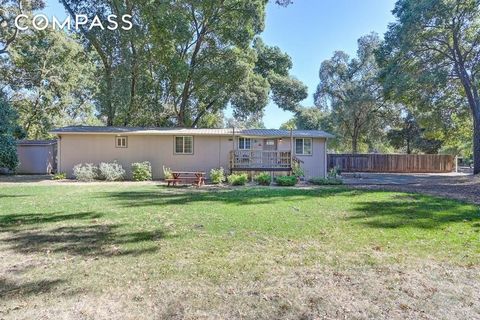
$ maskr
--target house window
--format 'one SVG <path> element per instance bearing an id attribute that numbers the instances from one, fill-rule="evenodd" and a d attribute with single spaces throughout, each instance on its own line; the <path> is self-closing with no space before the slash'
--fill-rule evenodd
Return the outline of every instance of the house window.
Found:
<path id="1" fill-rule="evenodd" d="M 178 154 L 193 154 L 193 136 L 179 136 L 175 137 L 175 153 Z"/>
<path id="2" fill-rule="evenodd" d="M 295 139 L 295 153 L 298 155 L 312 155 L 312 139 L 310 138 L 298 138 L 300 139 Z"/>
<path id="3" fill-rule="evenodd" d="M 119 148 L 127 148 L 128 144 L 127 145 L 128 140 L 127 137 L 116 137 L 116 147 Z"/>
<path id="4" fill-rule="evenodd" d="M 239 149 L 242 150 L 250 150 L 251 148 L 251 139 L 249 138 L 239 138 Z"/>

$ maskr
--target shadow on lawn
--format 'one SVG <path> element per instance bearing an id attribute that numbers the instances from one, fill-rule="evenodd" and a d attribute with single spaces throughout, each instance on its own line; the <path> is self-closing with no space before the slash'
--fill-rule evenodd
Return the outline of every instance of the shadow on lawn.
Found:
<path id="1" fill-rule="evenodd" d="M 205 202 L 219 202 L 227 204 L 240 205 L 252 205 L 271 204 L 278 200 L 295 202 L 304 199 L 313 197 L 317 198 L 322 197 L 334 196 L 340 194 L 353 196 L 359 194 L 358 190 L 353 190 L 342 187 L 320 188 L 311 189 L 279 188 L 251 188 L 225 189 L 190 190 L 161 187 L 159 190 L 143 191 L 107 192 L 99 195 L 99 197 L 106 198 L 112 198 L 119 201 L 122 206 L 129 207 L 137 207 L 167 205 L 182 205 L 190 203 Z M 359 192 L 364 194 L 364 191 Z"/>
<path id="2" fill-rule="evenodd" d="M 35 253 L 62 252 L 76 255 L 93 256 L 100 256 L 137 255 L 156 251 L 157 246 L 153 243 L 129 249 L 123 247 L 142 242 L 155 241 L 169 237 L 164 231 L 159 229 L 137 232 L 125 232 L 122 224 L 100 223 L 103 213 L 93 212 L 82 212 L 69 214 L 62 212 L 53 213 L 10 214 L 0 215 L 0 233 L 8 233 L 12 235 L 3 237 L 0 241 L 9 245 L 10 249 L 23 253 Z M 62 223 L 62 225 L 53 228 L 49 227 L 50 223 Z M 76 225 L 68 225 L 72 223 Z"/>
<path id="3" fill-rule="evenodd" d="M 24 226 L 58 222 L 76 220 L 96 219 L 102 216 L 100 213 L 92 212 L 82 212 L 70 214 L 66 214 L 62 212 L 56 212 L 54 213 L 42 213 L 20 214 L 8 214 L 0 215 L 0 232 L 15 231 L 20 227 Z"/>
<path id="4" fill-rule="evenodd" d="M 9 244 L 11 249 L 21 253 L 66 253 L 74 255 L 105 257 L 129 255 L 140 255 L 157 251 L 157 246 L 153 243 L 140 247 L 125 249 L 123 245 L 130 245 L 142 242 L 154 241 L 166 238 L 168 236 L 161 230 L 124 233 L 118 231 L 120 225 L 102 224 L 61 227 L 50 229 L 19 231 L 12 236 L 2 240 L 3 242 Z"/>
<path id="5" fill-rule="evenodd" d="M 23 254 L 27 254 L 31 257 L 44 257 L 49 254 L 60 253 L 60 260 L 67 254 L 80 256 L 95 260 L 99 258 L 110 258 L 118 256 L 138 256 L 155 252 L 160 248 L 155 241 L 173 237 L 159 229 L 135 232 L 124 232 L 130 228 L 120 224 L 101 224 L 100 219 L 104 214 L 92 212 L 83 212 L 72 214 L 58 212 L 49 214 L 25 214 L 0 216 L 0 227 L 3 232 L 0 237 L 0 242 L 3 246 L 2 250 L 11 250 Z M 27 298 L 29 296 L 51 292 L 68 283 L 68 279 L 45 279 L 34 282 L 17 282 L 4 277 L 0 277 L 0 300 L 5 299 Z M 18 273 L 18 267 L 6 271 L 5 276 L 11 273 Z M 57 226 L 64 221 L 65 225 Z"/>
<path id="6" fill-rule="evenodd" d="M 16 198 L 29 197 L 29 195 L 12 195 L 0 194 L 0 199 L 3 198 Z"/>
<path id="7" fill-rule="evenodd" d="M 389 200 L 362 202 L 358 203 L 357 207 L 354 209 L 358 214 L 348 219 L 356 220 L 369 227 L 378 228 L 395 228 L 410 227 L 424 229 L 432 229 L 441 227 L 449 224 L 462 222 L 467 223 L 471 223 L 473 228 L 477 229 L 480 224 L 475 222 L 480 220 L 480 210 L 474 206 L 451 200 L 447 200 L 426 196 L 414 194 L 397 195 Z"/>
<path id="8" fill-rule="evenodd" d="M 0 279 L 0 299 L 16 298 L 14 297 L 19 296 L 23 298 L 30 296 L 49 292 L 53 290 L 58 286 L 66 281 L 58 279 L 54 280 L 44 280 L 24 283 L 20 284 L 9 280 L 4 279 Z"/>

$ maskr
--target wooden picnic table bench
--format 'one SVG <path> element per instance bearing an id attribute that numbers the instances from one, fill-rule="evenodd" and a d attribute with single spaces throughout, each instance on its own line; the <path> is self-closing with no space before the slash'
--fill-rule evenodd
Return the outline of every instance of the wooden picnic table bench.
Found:
<path id="1" fill-rule="evenodd" d="M 198 187 L 199 187 L 204 184 L 205 178 L 205 172 L 195 172 L 177 171 L 173 171 L 172 174 L 172 178 L 165 179 L 168 185 L 176 186 L 179 182 L 190 182 L 194 184 Z"/>

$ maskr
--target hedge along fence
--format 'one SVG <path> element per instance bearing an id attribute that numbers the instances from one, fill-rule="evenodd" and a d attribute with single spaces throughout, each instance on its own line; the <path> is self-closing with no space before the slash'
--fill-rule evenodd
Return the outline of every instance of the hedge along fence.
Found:
<path id="1" fill-rule="evenodd" d="M 451 155 L 440 155 L 424 154 L 420 155 L 404 154 L 328 154 L 328 165 L 329 169 L 337 166 L 342 172 L 370 172 L 409 173 L 436 173 L 451 172 L 455 170 L 455 158 Z"/>

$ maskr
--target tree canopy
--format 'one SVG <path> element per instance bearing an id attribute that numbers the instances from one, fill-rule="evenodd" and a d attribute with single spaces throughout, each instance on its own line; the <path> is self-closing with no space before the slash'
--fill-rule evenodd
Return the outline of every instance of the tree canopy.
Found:
<path id="1" fill-rule="evenodd" d="M 315 105 L 329 115 L 336 134 L 346 143 L 350 143 L 350 152 L 358 153 L 360 143 L 372 144 L 377 139 L 386 133 L 385 128 L 389 120 L 395 113 L 395 105 L 385 99 L 382 86 L 378 80 L 378 66 L 375 59 L 375 51 L 380 45 L 380 39 L 377 34 L 372 33 L 359 39 L 357 55 L 354 59 L 344 52 L 336 51 L 332 58 L 323 62 L 319 70 L 320 83 L 315 94 Z"/>
<path id="2" fill-rule="evenodd" d="M 5 94 L 0 89 L 0 168 L 7 168 L 14 171 L 19 164 L 18 159 L 15 139 L 24 138 L 24 132 L 18 124 L 17 122 L 18 116 L 16 112 L 9 103 Z"/>
<path id="3" fill-rule="evenodd" d="M 461 117 L 467 107 L 470 111 L 470 116 L 473 120 L 475 173 L 480 173 L 480 98 L 479 94 L 480 50 L 480 3 L 475 0 L 398 0 L 393 13 L 397 19 L 395 23 L 391 24 L 385 36 L 385 41 L 378 55 L 378 59 L 383 70 L 382 79 L 388 96 L 409 106 L 415 105 L 422 113 L 441 113 L 449 109 L 455 117 Z"/>
<path id="4" fill-rule="evenodd" d="M 392 129 L 386 134 L 391 145 L 398 150 L 410 154 L 413 152 L 421 152 L 429 154 L 437 154 L 443 142 L 435 139 L 430 139 L 425 136 L 423 127 L 422 129 L 417 121 L 411 113 L 407 111 L 407 113 L 398 129 Z"/>
<path id="5" fill-rule="evenodd" d="M 0 55 L 8 53 L 8 50 L 19 34 L 19 30 L 14 26 L 15 19 L 18 15 L 23 14 L 30 13 L 36 10 L 44 8 L 45 4 L 44 0 L 31 0 L 27 1 L 19 0 L 0 0 Z"/>
<path id="6" fill-rule="evenodd" d="M 43 31 L 35 31 L 25 32 L 10 46 L 8 59 L 3 59 L 0 64 L 2 77 L 0 82 L 9 93 L 12 106 L 16 109 L 19 115 L 19 121 L 29 138 L 39 139 L 48 135 L 48 130 L 56 125 L 65 123 L 65 119 L 70 119 L 66 122 L 74 122 L 92 116 L 93 108 L 91 101 L 94 88 L 93 79 L 93 65 L 81 45 L 62 31 L 54 31 L 49 28 Z"/>
<path id="7" fill-rule="evenodd" d="M 190 127 L 218 125 L 220 121 L 212 121 L 212 115 L 220 115 L 230 105 L 236 117 L 243 119 L 262 113 L 270 98 L 282 108 L 292 110 L 307 96 L 306 87 L 288 74 L 292 66 L 290 58 L 278 48 L 265 45 L 257 35 L 263 31 L 267 0 L 218 0 L 196 1 L 189 0 L 173 1 L 155 0 L 147 1 L 61 0 L 70 14 L 85 13 L 89 16 L 106 16 L 111 13 L 128 13 L 134 15 L 132 31 L 112 32 L 108 30 L 81 30 L 87 46 L 95 50 L 99 67 L 99 75 L 103 81 L 96 100 L 100 114 L 104 116 L 108 125 L 137 125 L 182 126 Z M 278 5 L 287 6 L 291 1 L 275 1 Z"/>

